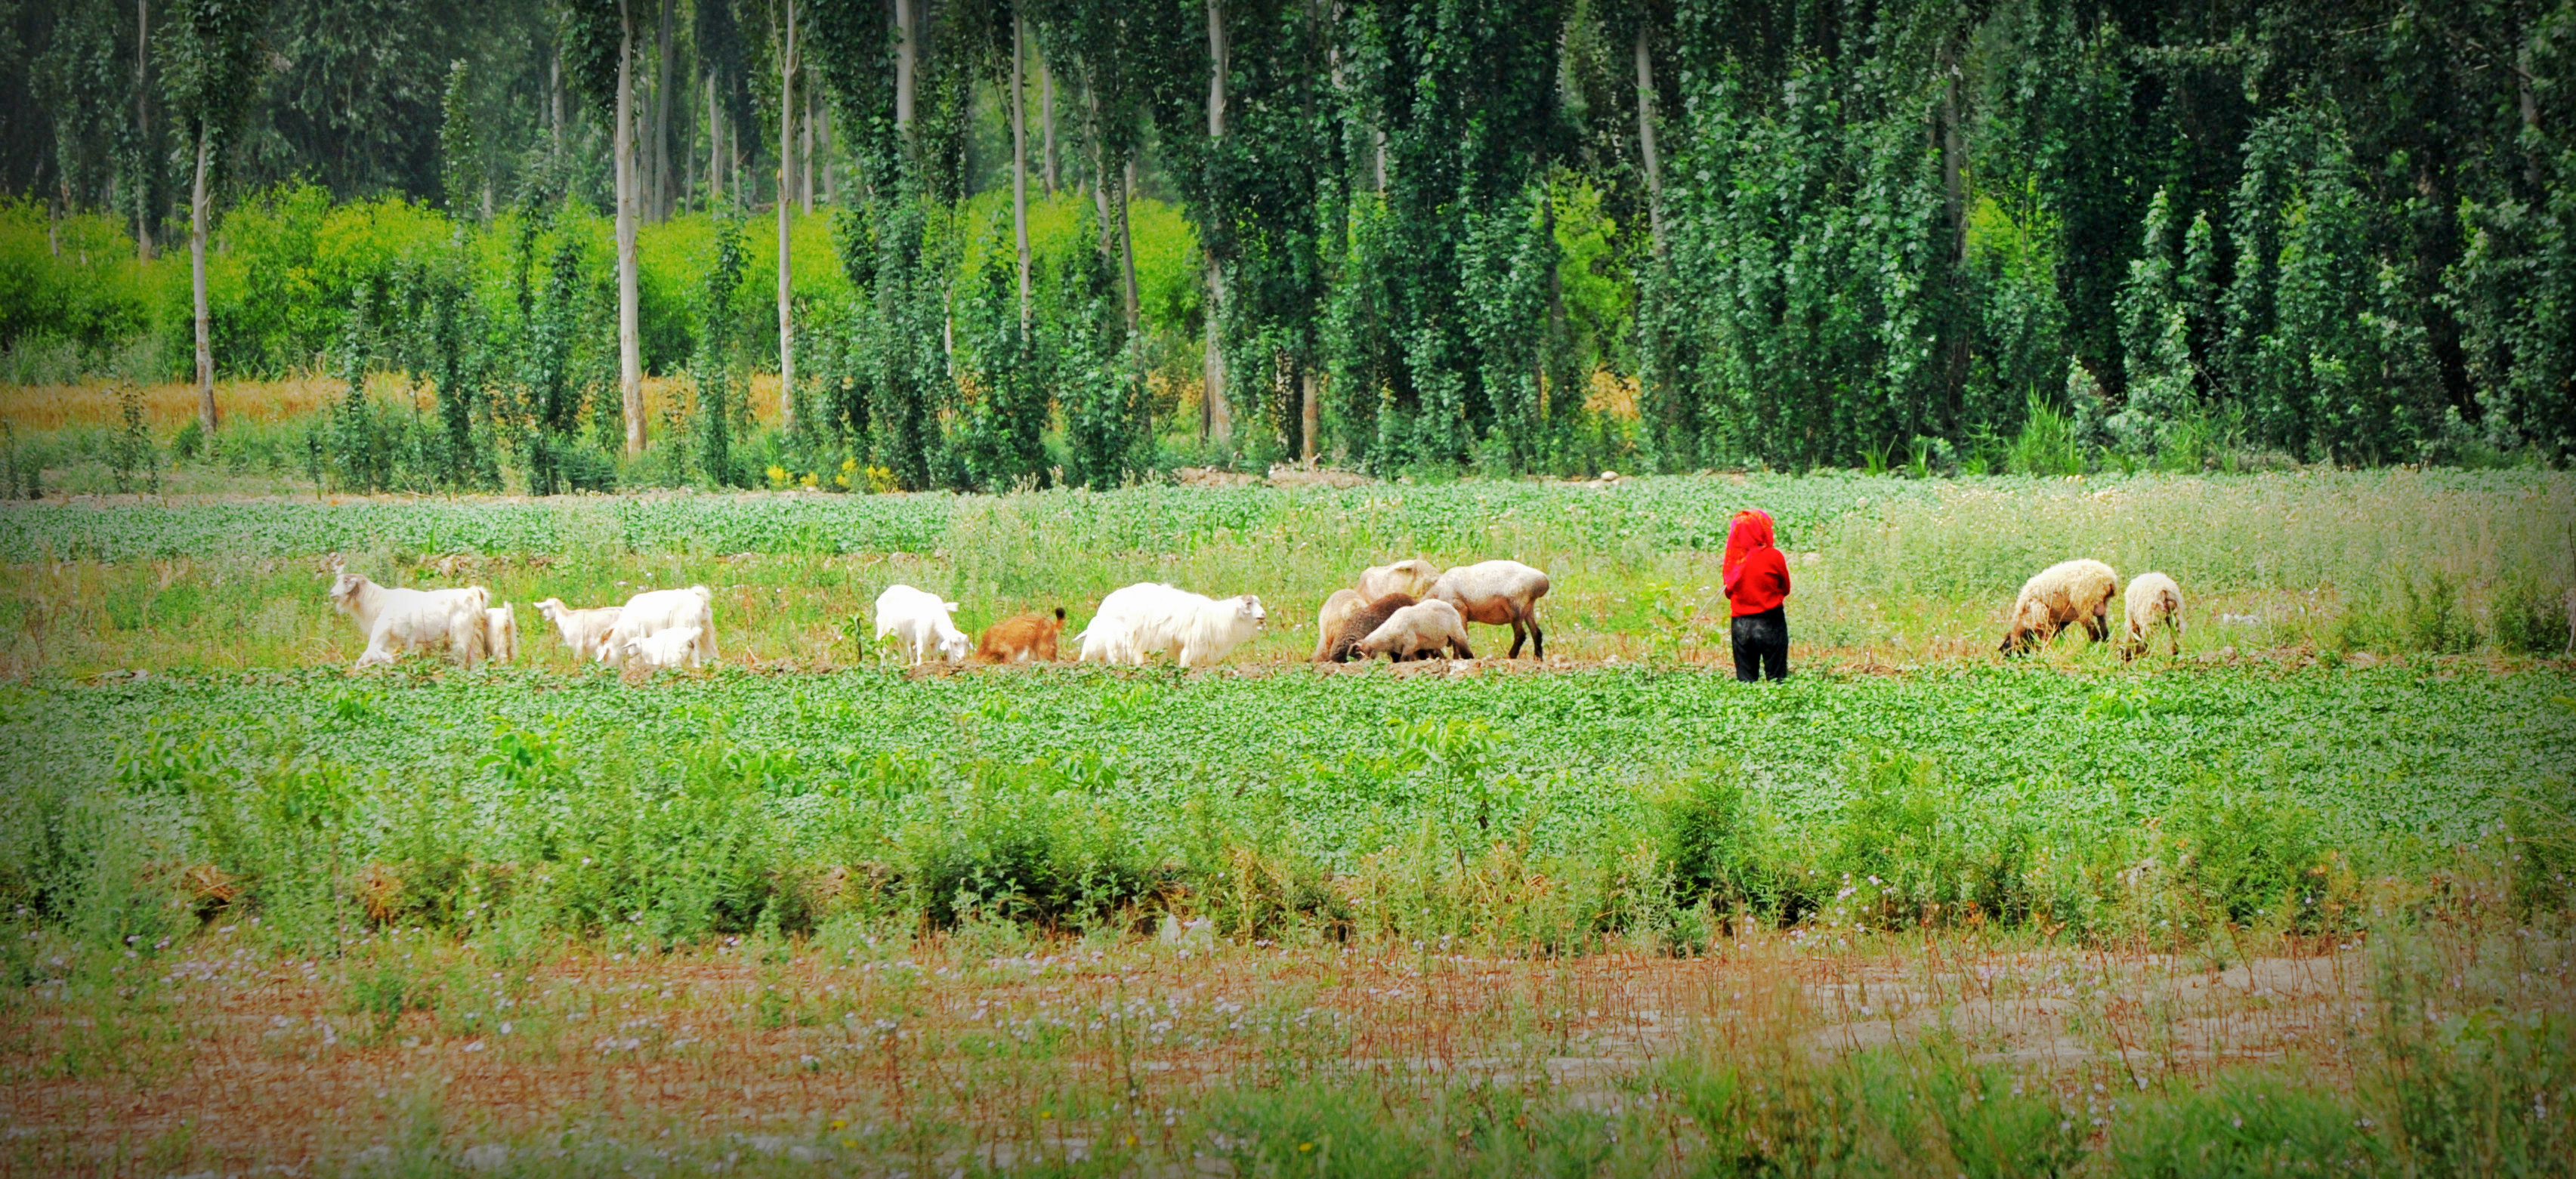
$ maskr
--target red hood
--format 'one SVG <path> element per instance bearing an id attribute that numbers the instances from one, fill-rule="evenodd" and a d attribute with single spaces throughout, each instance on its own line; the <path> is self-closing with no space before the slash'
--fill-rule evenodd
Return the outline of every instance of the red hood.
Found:
<path id="1" fill-rule="evenodd" d="M 1745 509 L 1736 514 L 1733 520 L 1722 563 L 1722 576 L 1732 579 L 1745 556 L 1757 549 L 1774 547 L 1774 524 L 1772 518 L 1762 509 Z"/>

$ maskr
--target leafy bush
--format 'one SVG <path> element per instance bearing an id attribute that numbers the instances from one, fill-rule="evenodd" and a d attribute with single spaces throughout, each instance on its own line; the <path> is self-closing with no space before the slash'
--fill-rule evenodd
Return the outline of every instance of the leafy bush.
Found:
<path id="1" fill-rule="evenodd" d="M 2373 1173 L 2384 1163 L 2382 1142 L 2362 1127 L 2361 1111 L 2335 1095 L 2258 1078 L 2235 1080 L 2206 1091 L 2183 1090 L 2143 1101 L 2114 1123 L 2104 1150 L 2120 1174 L 2149 1179 L 2248 1179 L 2288 1175 Z"/>
<path id="2" fill-rule="evenodd" d="M 1055 926 L 1094 923 L 1143 898 L 1153 875 L 1122 825 L 1080 799 L 1067 772 L 1051 761 L 1017 765 L 982 763 L 966 767 L 970 784 L 950 797 L 945 815 L 907 825 L 898 837 L 897 854 L 905 887 L 932 923 L 946 926 L 973 912 Z"/>

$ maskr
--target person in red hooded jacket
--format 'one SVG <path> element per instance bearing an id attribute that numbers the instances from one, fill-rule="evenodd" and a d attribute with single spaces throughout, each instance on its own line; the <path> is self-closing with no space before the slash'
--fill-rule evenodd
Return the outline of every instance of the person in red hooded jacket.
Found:
<path id="1" fill-rule="evenodd" d="M 1732 613 L 1731 642 L 1738 680 L 1786 679 L 1788 639 L 1784 604 L 1792 589 L 1785 556 L 1775 545 L 1773 518 L 1759 509 L 1746 509 L 1734 517 L 1722 565 L 1722 582 Z"/>

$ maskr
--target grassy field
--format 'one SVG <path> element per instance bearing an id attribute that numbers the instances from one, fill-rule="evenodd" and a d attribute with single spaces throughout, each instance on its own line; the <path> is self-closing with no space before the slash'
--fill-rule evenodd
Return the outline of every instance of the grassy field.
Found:
<path id="1" fill-rule="evenodd" d="M 2576 677 L 2560 659 L 2576 485 L 2558 473 L 2314 472 L 2244 478 L 1936 481 L 1770 476 L 1300 488 L 1142 488 L 1101 495 L 82 501 L 0 507 L 0 901 L 12 925 L 0 942 L 0 1173 L 165 1173 L 284 1166 L 311 1173 L 1866 1174 L 2568 1174 L 2576 1159 L 2576 922 Z M 1146 577 L 1268 600 L 1274 626 L 1217 672 L 1052 667 L 908 671 L 867 639 L 866 603 L 895 580 L 964 600 L 963 623 L 1062 603 L 1080 624 L 1106 590 Z M 1551 571 L 1549 661 L 1309 667 L 1314 604 L 1361 566 L 1419 552 L 1442 563 L 1507 553 Z M 2184 655 L 2125 664 L 2077 641 L 2010 663 L 1991 650 L 2013 587 L 2038 565 L 2077 554 L 2173 573 L 2190 601 Z M 426 660 L 352 676 L 359 638 L 321 597 L 338 561 L 404 585 L 486 584 L 521 606 L 530 657 L 470 674 Z M 702 582 L 717 588 L 724 666 L 635 680 L 573 663 L 523 604 Z M 1766 506 L 1793 555 L 1793 680 L 1748 688 L 1727 675 L 1714 561 L 1728 512 Z"/>

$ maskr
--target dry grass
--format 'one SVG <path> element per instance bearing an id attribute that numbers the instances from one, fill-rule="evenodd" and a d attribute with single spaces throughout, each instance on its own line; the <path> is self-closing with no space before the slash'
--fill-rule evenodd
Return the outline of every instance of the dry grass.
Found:
<path id="1" fill-rule="evenodd" d="M 73 385 L 0 385 L 0 415 L 22 432 L 111 427 L 119 421 L 118 386 L 110 382 Z M 274 381 L 220 380 L 215 383 L 218 404 L 227 421 L 277 423 L 326 411 L 342 399 L 348 386 L 337 376 L 307 373 Z M 167 435 L 196 417 L 198 402 L 192 382 L 163 382 L 143 387 L 146 419 L 154 431 Z M 661 421 L 666 411 L 683 412 L 691 404 L 689 383 L 685 377 L 649 377 L 644 381 L 648 423 Z M 756 421 L 767 427 L 777 421 L 777 375 L 755 373 L 750 379 L 750 406 Z M 370 394 L 382 398 L 416 398 L 425 406 L 434 389 L 431 385 L 410 386 L 393 374 L 378 373 L 368 380 Z"/>
<path id="2" fill-rule="evenodd" d="M 1399 1109 L 1475 1081 L 1594 1103 L 1614 1102 L 1672 1059 L 1755 1059 L 1942 1042 L 2068 1096 L 2204 1084 L 2243 1066 L 2293 1066 L 2313 1083 L 2348 1089 L 2376 1012 L 2360 939 L 2307 947 L 2273 942 L 2249 963 L 1952 934 L 1847 936 L 1812 928 L 1723 940 L 1711 957 L 1679 960 L 1613 948 L 1572 960 L 1501 957 L 1406 945 L 1179 945 L 1147 939 L 1025 942 L 1012 933 L 723 946 L 671 957 L 573 946 L 542 966 L 500 965 L 480 947 L 400 936 L 334 961 L 284 959 L 231 936 L 208 937 L 145 969 L 164 977 L 101 1009 L 42 985 L 14 996 L 0 1060 L 16 1162 L 140 1169 L 153 1143 L 183 1142 L 187 1166 L 307 1165 L 397 1139 L 424 1101 L 459 1140 L 524 1141 L 561 1132 L 764 1136 L 901 1154 L 904 1127 L 946 1127 L 938 1141 L 910 1144 L 953 1160 L 965 1146 L 1026 1158 L 1132 1135 L 1145 1153 L 1187 1159 L 1188 1113 L 1214 1092 L 1307 1077 L 1368 1089 Z M 355 986 L 389 968 L 436 990 L 427 1007 L 385 1024 L 351 1006 Z M 2519 939 L 2452 936 L 2444 950 L 2463 972 L 2506 967 Z M 2576 1009 L 2567 976 L 2521 973 L 2515 1010 Z"/>

